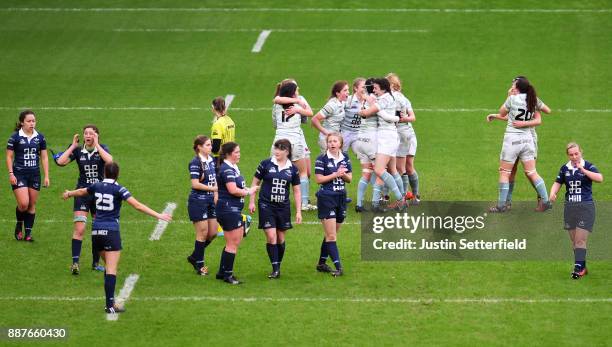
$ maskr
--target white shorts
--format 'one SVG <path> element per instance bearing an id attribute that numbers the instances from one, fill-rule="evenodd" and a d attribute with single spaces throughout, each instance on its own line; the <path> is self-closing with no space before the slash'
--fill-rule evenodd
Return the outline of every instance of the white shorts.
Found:
<path id="1" fill-rule="evenodd" d="M 537 152 L 533 137 L 531 134 L 520 134 L 506 133 L 504 137 L 502 149 L 500 156 L 500 160 L 512 163 L 516 162 L 517 158 L 524 162 L 535 159 L 536 152 Z"/>
<path id="2" fill-rule="evenodd" d="M 377 137 L 379 140 L 377 144 L 377 154 L 381 154 L 395 157 L 398 150 L 400 141 L 399 136 L 396 130 L 383 130 L 378 132 Z"/>
<path id="3" fill-rule="evenodd" d="M 397 152 L 396 156 L 398 157 L 415 156 L 417 148 L 417 140 L 416 135 L 413 128 L 405 128 L 403 129 L 398 129 L 399 139 L 400 137 L 400 143 Z"/>
<path id="4" fill-rule="evenodd" d="M 286 139 L 290 141 L 291 145 L 291 151 L 292 156 L 291 160 L 294 161 L 302 159 L 307 158 L 306 151 L 307 149 L 305 139 L 301 136 L 296 136 L 278 135 L 274 138 L 271 150 L 271 156 L 274 157 L 274 143 L 278 140 L 282 139 Z"/>
<path id="5" fill-rule="evenodd" d="M 377 135 L 375 131 L 364 133 L 358 133 L 357 139 L 354 143 L 353 149 L 359 160 L 361 164 L 373 163 L 375 160 L 377 149 Z"/>
<path id="6" fill-rule="evenodd" d="M 346 132 L 341 132 L 341 134 L 343 138 L 343 149 L 342 147 L 343 152 L 347 152 L 350 147 L 353 151 L 355 153 L 355 148 L 358 136 L 358 132 L 354 131 L 344 131 Z"/>

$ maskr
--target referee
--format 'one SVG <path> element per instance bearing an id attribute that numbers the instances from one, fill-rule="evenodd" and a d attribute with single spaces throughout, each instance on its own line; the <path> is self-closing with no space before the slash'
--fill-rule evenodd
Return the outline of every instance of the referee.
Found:
<path id="1" fill-rule="evenodd" d="M 235 123 L 227 114 L 227 108 L 223 97 L 217 97 L 212 102 L 212 110 L 215 116 L 213 122 L 211 131 L 212 147 L 212 152 L 214 157 L 218 157 L 222 145 L 226 143 L 235 141 Z"/>

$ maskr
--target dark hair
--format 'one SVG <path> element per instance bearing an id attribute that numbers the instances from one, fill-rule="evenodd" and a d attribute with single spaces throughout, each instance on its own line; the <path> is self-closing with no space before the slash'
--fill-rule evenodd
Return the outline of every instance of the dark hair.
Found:
<path id="1" fill-rule="evenodd" d="M 281 84 L 279 91 L 278 96 L 283 97 L 293 97 L 295 94 L 297 90 L 297 84 L 296 84 L 292 82 L 289 82 Z"/>
<path id="2" fill-rule="evenodd" d="M 537 104 L 537 96 L 535 88 L 532 86 L 527 78 L 523 76 L 519 76 L 514 79 L 515 84 L 520 93 L 526 94 L 527 111 L 532 113 L 535 112 Z"/>
<path id="3" fill-rule="evenodd" d="M 99 130 L 97 126 L 93 124 L 88 124 L 83 127 L 83 131 L 85 131 L 85 129 L 90 128 L 97 134 L 100 135 Z"/>
<path id="4" fill-rule="evenodd" d="M 280 89 L 282 85 L 289 83 L 297 84 L 294 79 L 288 78 L 287 78 L 278 83 L 277 83 L 274 97 L 279 96 Z"/>
<path id="5" fill-rule="evenodd" d="M 105 178 L 110 179 L 112 179 L 116 181 L 119 175 L 119 167 L 117 163 L 115 162 L 110 162 L 105 164 L 104 169 Z"/>
<path id="6" fill-rule="evenodd" d="M 196 153 L 197 155 L 198 151 L 198 147 L 205 144 L 206 142 L 210 140 L 207 136 L 202 135 L 198 135 L 194 140 L 193 145 L 193 149 Z"/>
<path id="7" fill-rule="evenodd" d="M 281 149 L 279 150 L 284 150 L 288 151 L 288 159 L 291 160 L 292 158 L 292 149 L 291 142 L 287 139 L 278 139 L 274 144 L 274 148 Z"/>
<path id="8" fill-rule="evenodd" d="M 365 84 L 366 90 L 368 94 L 372 94 L 373 92 L 373 84 L 375 80 L 376 79 L 372 77 L 367 79 L 366 78 Z"/>
<path id="9" fill-rule="evenodd" d="M 239 146 L 238 143 L 234 142 L 227 142 L 221 146 L 218 159 L 218 164 L 216 168 L 218 173 L 220 167 L 223 163 L 223 162 L 229 154 L 230 154 Z"/>
<path id="10" fill-rule="evenodd" d="M 223 97 L 219 96 L 220 97 L 216 97 L 212 102 L 213 109 L 217 112 L 222 115 L 225 115 L 226 108 L 225 101 Z"/>
<path id="11" fill-rule="evenodd" d="M 23 111 L 21 111 L 19 117 L 19 121 L 16 123 L 14 131 L 17 131 L 21 129 L 22 125 L 23 121 L 24 122 L 27 115 L 31 115 L 35 116 L 35 114 L 32 110 L 28 109 L 27 109 Z"/>
<path id="12" fill-rule="evenodd" d="M 336 97 L 338 96 L 336 94 L 340 93 L 344 87 L 348 85 L 348 82 L 344 80 L 339 80 L 341 81 L 336 81 L 332 87 L 331 92 L 329 99 Z"/>
<path id="13" fill-rule="evenodd" d="M 374 84 L 378 84 L 381 89 L 382 90 L 389 93 L 389 94 L 393 94 L 392 93 L 389 80 L 388 80 L 385 78 L 375 78 L 373 82 Z"/>

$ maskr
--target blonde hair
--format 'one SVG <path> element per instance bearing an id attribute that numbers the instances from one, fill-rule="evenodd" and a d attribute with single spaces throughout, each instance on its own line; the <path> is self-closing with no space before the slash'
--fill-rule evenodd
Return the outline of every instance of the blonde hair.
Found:
<path id="1" fill-rule="evenodd" d="M 567 144 L 566 149 L 566 154 L 569 154 L 569 150 L 572 148 L 578 148 L 579 152 L 582 153 L 582 149 L 581 149 L 580 145 L 575 142 L 571 142 Z"/>
<path id="2" fill-rule="evenodd" d="M 352 84 L 352 92 L 355 93 L 357 88 L 360 83 L 365 83 L 366 79 L 361 77 L 355 78 Z"/>
<path id="3" fill-rule="evenodd" d="M 401 81 L 398 76 L 394 73 L 388 73 L 385 78 L 389 81 L 390 85 L 392 90 L 397 91 L 401 91 L 402 88 Z"/>
<path id="4" fill-rule="evenodd" d="M 326 138 L 326 145 L 328 142 L 329 138 L 334 136 L 339 138 L 340 144 L 340 149 L 342 152 L 343 142 L 343 138 L 341 134 L 337 132 L 334 132 L 327 134 L 325 140 Z"/>

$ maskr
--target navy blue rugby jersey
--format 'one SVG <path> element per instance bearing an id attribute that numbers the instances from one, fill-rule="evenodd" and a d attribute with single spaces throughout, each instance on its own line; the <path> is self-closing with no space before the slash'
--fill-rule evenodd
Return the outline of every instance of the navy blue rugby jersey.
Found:
<path id="1" fill-rule="evenodd" d="M 211 187 L 216 186 L 216 175 L 215 162 L 213 157 L 209 155 L 208 159 L 204 159 L 197 154 L 189 163 L 190 179 L 196 179 L 204 185 Z M 194 189 L 192 188 L 190 196 L 199 199 L 214 199 L 214 191 L 209 191 Z"/>
<path id="2" fill-rule="evenodd" d="M 264 202 L 275 205 L 287 206 L 290 205 L 289 195 L 291 185 L 299 185 L 300 181 L 299 174 L 296 166 L 292 164 L 290 160 L 287 159 L 286 163 L 283 167 L 279 167 L 278 163 L 274 157 L 262 160 L 256 171 L 254 176 L 263 182 L 259 194 L 259 199 Z"/>
<path id="3" fill-rule="evenodd" d="M 352 172 L 352 168 L 350 160 L 347 153 L 341 152 L 337 161 L 332 156 L 328 150 L 328 152 L 317 157 L 315 164 L 315 174 L 327 176 L 337 171 L 340 166 L 344 166 L 347 168 L 347 172 Z M 341 177 L 338 177 L 328 182 L 321 185 L 320 190 L 326 192 L 332 192 L 345 193 L 345 183 Z"/>
<path id="4" fill-rule="evenodd" d="M 570 161 L 561 167 L 555 181 L 560 184 L 566 185 L 565 202 L 588 202 L 593 201 L 592 194 L 592 180 L 589 178 L 578 169 L 574 167 Z M 582 164 L 585 169 L 597 173 L 599 173 L 598 169 L 590 162 L 582 160 Z"/>
<path id="5" fill-rule="evenodd" d="M 218 203 L 223 202 L 227 203 L 231 206 L 241 209 L 244 207 L 244 197 L 237 197 L 229 193 L 226 186 L 227 183 L 234 182 L 238 188 L 246 188 L 244 178 L 240 174 L 238 167 L 229 163 L 228 161 L 224 161 L 221 165 L 217 174 L 218 190 Z"/>
<path id="6" fill-rule="evenodd" d="M 35 130 L 30 138 L 21 129 L 12 134 L 7 143 L 7 149 L 14 151 L 13 171 L 16 173 L 22 172 L 26 173 L 33 172 L 39 172 L 40 162 L 40 152 L 47 149 L 45 136 Z"/>
<path id="7" fill-rule="evenodd" d="M 101 181 L 104 177 L 104 167 L 105 163 L 102 159 L 96 147 L 91 152 L 80 146 L 73 151 L 69 157 L 71 162 L 76 160 L 79 168 L 79 176 L 77 184 L 77 188 L 82 188 Z M 111 153 L 106 145 L 101 144 L 101 146 L 106 152 Z"/>
<path id="8" fill-rule="evenodd" d="M 119 223 L 121 204 L 123 200 L 126 200 L 131 197 L 130 192 L 124 187 L 120 185 L 115 181 L 110 179 L 105 179 L 88 187 L 87 188 L 87 192 L 95 198 L 96 213 L 93 221 L 92 230 L 106 230 L 119 231 Z"/>

